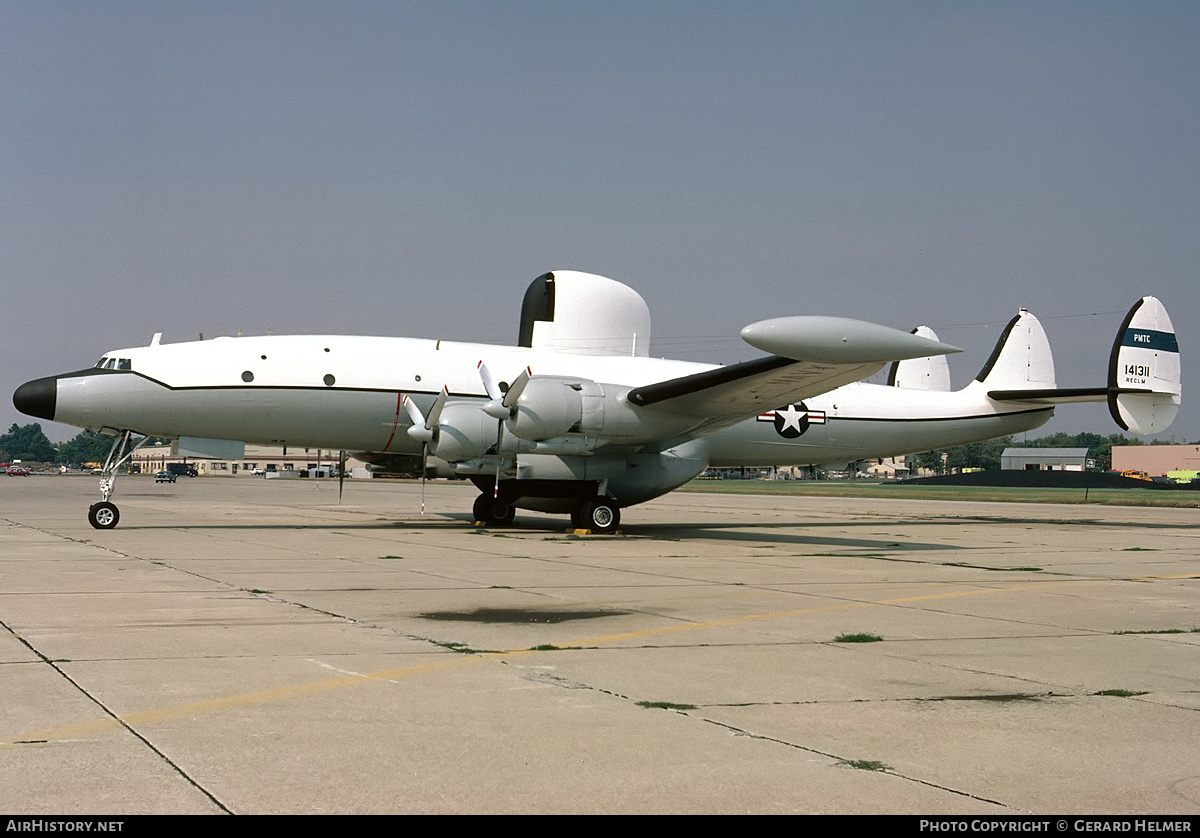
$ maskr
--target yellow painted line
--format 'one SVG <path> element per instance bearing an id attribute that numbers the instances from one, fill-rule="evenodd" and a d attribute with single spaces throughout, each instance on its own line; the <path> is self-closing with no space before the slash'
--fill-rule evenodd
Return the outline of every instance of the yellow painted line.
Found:
<path id="1" fill-rule="evenodd" d="M 571 646 L 596 645 L 675 632 L 707 628 L 716 628 L 754 621 L 858 608 L 876 605 L 890 605 L 910 602 L 1029 590 L 1072 584 L 1088 584 L 1100 582 L 1121 581 L 1106 579 L 1072 579 L 999 588 L 988 588 L 876 600 L 850 601 L 832 605 L 748 615 L 698 623 L 687 623 L 578 640 L 565 644 Z M 1145 577 L 1150 579 L 1168 577 Z"/>
<path id="2" fill-rule="evenodd" d="M 53 728 L 13 737 L 0 745 L 0 751 L 48 741 L 61 741 L 99 734 L 122 727 L 156 723 L 203 714 L 233 707 L 262 704 L 375 682 L 388 681 L 453 669 L 494 658 L 509 658 L 535 654 L 536 650 L 522 649 L 469 655 L 458 655 L 452 659 L 389 670 L 355 675 L 207 700 L 179 706 L 142 711 L 115 718 L 108 718 Z M 1115 579 L 1065 579 L 1048 582 L 998 588 L 989 588 L 877 600 L 854 601 L 825 606 L 763 613 L 695 623 L 686 623 L 582 639 L 564 643 L 559 646 L 593 646 L 671 633 L 730 626 L 748 622 L 874 606 L 1041 589 L 1060 586 L 1132 580 Z M 1194 573 L 1160 576 L 1138 577 L 1137 581 L 1163 579 L 1195 578 Z"/>
<path id="3" fill-rule="evenodd" d="M 123 727 L 157 723 L 192 716 L 232 707 L 267 703 L 295 697 L 301 697 L 369 682 L 392 681 L 406 677 L 456 668 L 480 662 L 484 658 L 477 656 L 459 655 L 453 659 L 390 670 L 338 678 L 213 699 L 172 707 L 155 709 L 44 730 L 22 735 L 0 745 L 0 751 L 31 743 L 38 744 L 48 741 L 73 739 L 105 732 Z"/>

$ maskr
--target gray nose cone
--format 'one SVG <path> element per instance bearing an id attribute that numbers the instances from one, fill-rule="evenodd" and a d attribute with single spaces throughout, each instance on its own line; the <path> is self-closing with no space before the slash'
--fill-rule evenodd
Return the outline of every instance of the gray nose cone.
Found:
<path id="1" fill-rule="evenodd" d="M 57 380 L 56 376 L 32 380 L 23 384 L 13 393 L 13 403 L 17 410 L 28 415 L 47 420 L 53 420 L 56 408 Z"/>

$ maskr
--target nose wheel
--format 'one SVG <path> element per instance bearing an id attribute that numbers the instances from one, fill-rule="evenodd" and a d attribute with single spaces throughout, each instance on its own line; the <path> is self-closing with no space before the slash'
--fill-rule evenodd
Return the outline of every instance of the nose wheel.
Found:
<path id="1" fill-rule="evenodd" d="M 88 518 L 90 525 L 98 529 L 112 529 L 118 524 L 120 516 L 118 508 L 111 502 L 103 501 L 92 505 L 89 509 Z"/>

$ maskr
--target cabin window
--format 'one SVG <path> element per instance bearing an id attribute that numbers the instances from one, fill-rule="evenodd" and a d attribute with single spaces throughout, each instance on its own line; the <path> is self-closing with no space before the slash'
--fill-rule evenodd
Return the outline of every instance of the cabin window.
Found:
<path id="1" fill-rule="evenodd" d="M 106 363 L 104 369 L 114 369 L 116 364 L 116 358 L 109 358 Z"/>
<path id="2" fill-rule="evenodd" d="M 117 365 L 117 369 L 122 370 L 131 370 L 131 359 L 118 359 Z"/>
<path id="3" fill-rule="evenodd" d="M 95 368 L 103 368 L 108 360 L 107 357 L 103 357 L 99 359 L 95 365 Z"/>

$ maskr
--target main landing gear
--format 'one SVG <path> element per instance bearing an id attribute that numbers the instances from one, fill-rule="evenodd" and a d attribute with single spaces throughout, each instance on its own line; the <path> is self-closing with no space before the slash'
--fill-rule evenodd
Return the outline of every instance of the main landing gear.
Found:
<path id="1" fill-rule="evenodd" d="M 617 502 L 607 496 L 596 496 L 582 501 L 571 513 L 572 526 L 577 529 L 589 530 L 597 534 L 613 534 L 620 525 L 620 510 Z M 475 520 L 490 526 L 509 526 L 514 519 L 516 510 L 515 504 L 505 499 L 503 495 L 497 497 L 491 492 L 485 491 L 478 496 L 474 503 L 472 511 Z"/>
<path id="2" fill-rule="evenodd" d="M 102 500 L 89 508 L 88 519 L 92 527 L 99 529 L 113 529 L 119 521 L 120 514 L 116 505 L 109 502 L 114 490 L 117 470 L 129 460 L 135 452 L 147 442 L 150 437 L 144 437 L 130 448 L 133 431 L 125 430 L 118 435 L 111 448 L 102 471 L 103 476 L 100 482 Z"/>
<path id="3" fill-rule="evenodd" d="M 577 529 L 585 529 L 597 534 L 613 534 L 620 525 L 620 509 L 616 502 L 610 498 L 602 496 L 597 497 L 583 501 L 581 505 L 572 511 L 571 518 L 573 526 Z"/>
<path id="4" fill-rule="evenodd" d="M 490 493 L 484 492 L 479 495 L 473 506 L 473 513 L 475 520 L 493 526 L 506 526 L 512 523 L 515 516 L 516 509 L 514 505 Z"/>

